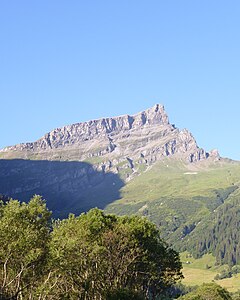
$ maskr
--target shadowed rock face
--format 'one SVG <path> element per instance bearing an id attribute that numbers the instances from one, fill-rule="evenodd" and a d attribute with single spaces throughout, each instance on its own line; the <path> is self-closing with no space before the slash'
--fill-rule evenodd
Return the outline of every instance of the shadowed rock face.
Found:
<path id="1" fill-rule="evenodd" d="M 194 138 L 188 130 L 180 130 L 170 123 L 167 115 L 162 105 L 156 104 L 154 107 L 132 116 L 127 115 L 111 118 L 104 118 L 57 128 L 35 142 L 15 145 L 0 150 L 0 156 L 2 160 L 0 164 L 0 193 L 25 200 L 37 192 L 47 198 L 49 207 L 54 210 L 71 211 L 82 211 L 94 206 L 102 207 L 109 202 L 120 198 L 118 192 L 123 183 L 128 181 L 145 171 L 156 162 L 165 158 L 179 159 L 185 162 L 194 163 L 203 160 L 212 160 L 219 159 L 218 151 L 208 153 L 203 149 L 198 147 Z M 95 192 L 98 192 L 101 199 L 97 199 Z M 9 159 L 18 159 L 11 162 Z"/>
<path id="2" fill-rule="evenodd" d="M 119 190 L 124 184 L 119 176 L 110 172 L 98 171 L 88 163 L 76 162 L 39 161 L 33 161 L 27 160 L 15 159 L 13 160 L 0 160 L 0 188 L 1 194 L 23 201 L 27 201 L 35 194 L 40 194 L 47 200 L 47 204 L 50 210 L 53 210 L 55 216 L 65 217 L 69 212 L 78 213 L 89 210 L 91 208 L 96 207 L 103 208 L 108 204 L 120 198 Z"/>

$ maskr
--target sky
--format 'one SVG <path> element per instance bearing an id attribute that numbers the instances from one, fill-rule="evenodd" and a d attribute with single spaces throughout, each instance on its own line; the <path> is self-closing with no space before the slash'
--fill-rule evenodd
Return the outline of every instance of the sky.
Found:
<path id="1" fill-rule="evenodd" d="M 188 128 L 195 137 L 199 146 L 207 150 L 217 148 L 222 156 L 240 160 L 239 116 L 240 106 L 240 1 L 204 0 L 199 1 L 187 0 L 123 0 L 119 1 L 95 0 L 45 0 L 37 1 L 1 0 L 0 5 L 0 111 L 1 115 L 0 136 L 0 148 L 18 143 L 34 141 L 53 129 L 69 124 L 105 117 L 137 113 L 158 103 L 164 104 L 171 122 L 180 128 Z"/>

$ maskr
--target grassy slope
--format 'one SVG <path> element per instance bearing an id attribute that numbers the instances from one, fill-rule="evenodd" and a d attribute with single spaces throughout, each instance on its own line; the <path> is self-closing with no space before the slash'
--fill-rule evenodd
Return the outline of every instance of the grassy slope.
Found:
<path id="1" fill-rule="evenodd" d="M 121 199 L 107 206 L 106 211 L 118 214 L 130 214 L 135 213 L 146 216 L 161 227 L 163 237 L 168 239 L 169 243 L 176 243 L 178 241 L 180 247 L 182 234 L 184 227 L 189 225 L 196 224 L 213 211 L 217 207 L 223 203 L 237 189 L 240 184 L 240 164 L 232 162 L 217 162 L 207 166 L 206 162 L 195 165 L 186 165 L 179 161 L 175 161 L 165 160 L 155 165 L 132 180 L 121 189 Z"/>
<path id="2" fill-rule="evenodd" d="M 223 189 L 237 182 L 240 182 L 240 164 L 234 163 L 216 163 L 206 167 L 204 164 L 194 165 L 185 165 L 178 161 L 171 161 L 165 160 L 165 161 L 158 163 L 148 170 L 127 184 L 122 190 L 122 200 L 121 200 L 113 205 L 120 204 L 135 203 L 143 201 L 151 201 L 166 197 L 171 198 L 193 197 L 204 196 L 208 197 L 210 196 L 215 196 L 214 189 Z M 191 174 L 185 174 L 187 173 L 193 173 Z"/>
<path id="3" fill-rule="evenodd" d="M 182 281 L 183 284 L 191 286 L 197 285 L 201 285 L 202 283 L 206 283 L 214 281 L 214 276 L 227 266 L 215 266 L 215 258 L 209 254 L 205 255 L 200 259 L 195 259 L 189 256 L 187 252 L 183 252 L 185 253 L 181 253 L 181 260 L 183 264 L 183 273 L 185 278 Z M 219 280 L 215 281 L 215 282 L 228 290 L 228 291 L 233 293 L 238 291 L 240 288 L 240 273 L 230 278 Z M 208 264 L 208 270 L 206 267 Z"/>

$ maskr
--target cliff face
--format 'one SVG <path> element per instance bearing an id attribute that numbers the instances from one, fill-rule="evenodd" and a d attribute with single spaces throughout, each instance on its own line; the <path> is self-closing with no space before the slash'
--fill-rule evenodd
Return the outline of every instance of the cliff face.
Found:
<path id="1" fill-rule="evenodd" d="M 152 108 L 132 116 L 127 115 L 113 118 L 104 118 L 83 123 L 79 123 L 55 129 L 33 143 L 26 143 L 4 148 L 0 152 L 0 193 L 20 199 L 30 196 L 35 193 L 42 194 L 51 201 L 50 208 L 57 209 L 59 203 L 57 199 L 61 199 L 61 206 L 70 211 L 72 206 L 81 209 L 93 206 L 99 206 L 99 202 L 107 198 L 111 202 L 111 197 L 116 199 L 120 196 L 116 189 L 146 170 L 158 161 L 162 160 L 166 157 L 179 160 L 191 164 L 203 160 L 212 160 L 219 159 L 218 153 L 214 151 L 209 154 L 204 149 L 199 148 L 192 134 L 186 129 L 180 130 L 170 123 L 167 115 L 162 105 L 157 104 Z M 93 201 L 93 189 L 98 189 L 98 199 Z M 17 160 L 15 164 L 11 159 L 24 159 L 24 162 Z M 105 195 L 112 190 L 114 195 Z M 68 200 L 71 194 L 71 203 L 66 204 Z M 109 188 L 109 184 L 115 188 Z M 77 164 L 71 165 L 74 161 Z M 38 161 L 48 161 L 44 163 Z"/>
<path id="2" fill-rule="evenodd" d="M 168 117 L 164 109 L 164 107 L 157 104 L 152 108 L 133 116 L 128 115 L 112 118 L 104 118 L 83 123 L 79 123 L 55 129 L 37 141 L 32 143 L 21 144 L 5 148 L 4 151 L 21 150 L 39 151 L 63 148 L 67 146 L 78 146 L 83 143 L 94 139 L 100 141 L 103 139 L 108 139 L 112 136 L 115 136 L 121 133 L 137 130 L 145 127 L 158 125 L 167 126 L 169 125 Z"/>
<path id="3" fill-rule="evenodd" d="M 166 156 L 178 156 L 182 159 L 191 162 L 207 159 L 209 155 L 202 149 L 198 147 L 194 138 L 188 130 L 179 130 L 169 123 L 168 117 L 162 105 L 156 104 L 155 106 L 147 110 L 132 116 L 127 115 L 113 118 L 105 118 L 82 123 L 78 123 L 53 130 L 35 142 L 31 143 L 20 144 L 4 148 L 0 152 L 2 158 L 19 158 L 53 160 L 68 160 L 83 161 L 94 157 L 103 158 L 97 161 L 112 161 L 113 165 L 117 164 L 115 160 L 125 159 L 128 157 L 133 160 L 141 160 L 146 163 L 150 164 Z"/>

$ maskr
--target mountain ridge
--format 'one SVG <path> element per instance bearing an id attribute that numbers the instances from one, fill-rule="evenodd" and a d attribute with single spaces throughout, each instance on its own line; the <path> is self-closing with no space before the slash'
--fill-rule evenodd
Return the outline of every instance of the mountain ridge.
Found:
<path id="1" fill-rule="evenodd" d="M 81 161 L 93 157 L 103 157 L 109 155 L 116 158 L 123 156 L 135 159 L 138 159 L 136 154 L 149 163 L 157 161 L 163 157 L 183 154 L 183 158 L 191 162 L 197 161 L 211 157 L 215 159 L 221 158 L 217 152 L 206 152 L 203 148 L 199 148 L 195 139 L 191 133 L 186 129 L 180 130 L 173 125 L 169 123 L 169 119 L 163 105 L 156 103 L 153 107 L 133 115 L 124 115 L 116 117 L 104 118 L 97 119 L 65 126 L 53 130 L 46 134 L 41 138 L 34 142 L 28 143 L 23 143 L 6 147 L 0 150 L 1 158 L 18 158 L 31 159 L 31 155 L 37 153 L 40 159 L 55 160 L 72 160 Z M 130 146 L 128 140 L 132 139 L 137 147 Z M 61 155 L 50 155 L 54 151 L 61 152 Z M 72 151 L 71 157 L 65 152 Z"/>
<path id="2" fill-rule="evenodd" d="M 56 134 L 62 133 L 66 131 L 67 135 L 71 131 L 77 131 L 77 133 L 80 137 L 83 135 L 84 131 L 88 131 L 90 135 L 94 133 L 93 131 L 95 130 L 95 135 L 103 133 L 107 134 L 116 131 L 121 131 L 116 129 L 121 128 L 123 130 L 130 130 L 145 125 L 154 124 L 165 125 L 169 125 L 168 117 L 165 112 L 163 105 L 156 104 L 151 108 L 143 111 L 133 115 L 123 115 L 114 117 L 110 117 L 95 119 L 84 122 L 80 122 L 56 128 L 46 134 L 35 142 L 21 143 L 14 146 L 8 146 L 0 150 L 2 152 L 15 149 L 15 147 L 29 148 L 32 149 L 36 143 L 44 139 L 48 140 Z M 48 146 L 53 149 L 54 143 L 46 142 L 46 145 L 42 144 L 42 146 Z M 65 146 L 63 145 L 55 145 L 58 146 Z"/>

